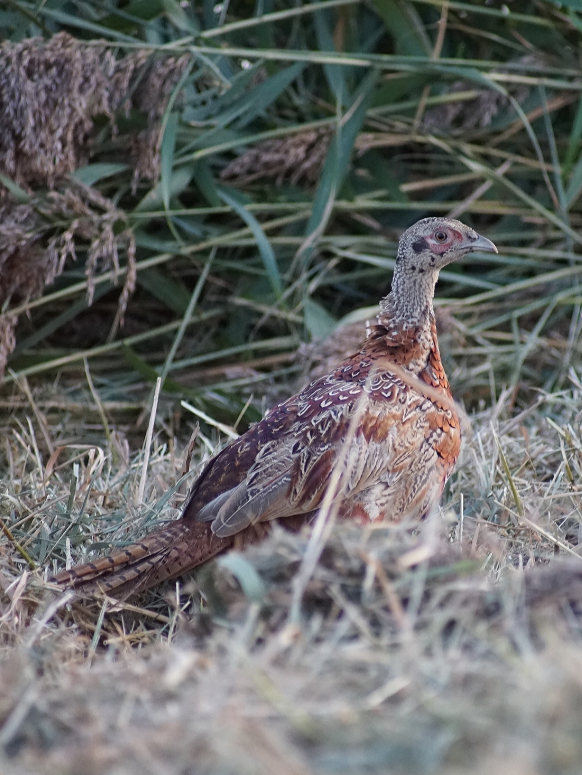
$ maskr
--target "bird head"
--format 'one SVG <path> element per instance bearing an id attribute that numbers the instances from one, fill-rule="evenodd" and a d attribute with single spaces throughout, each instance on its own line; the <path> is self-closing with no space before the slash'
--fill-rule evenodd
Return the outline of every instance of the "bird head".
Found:
<path id="1" fill-rule="evenodd" d="M 479 234 L 458 220 L 444 218 L 427 218 L 417 222 L 406 230 L 401 237 L 397 257 L 397 268 L 411 274 L 416 274 L 420 279 L 423 274 L 437 272 L 445 266 L 465 255 L 476 250 L 480 251 L 499 252 L 493 242 Z"/>

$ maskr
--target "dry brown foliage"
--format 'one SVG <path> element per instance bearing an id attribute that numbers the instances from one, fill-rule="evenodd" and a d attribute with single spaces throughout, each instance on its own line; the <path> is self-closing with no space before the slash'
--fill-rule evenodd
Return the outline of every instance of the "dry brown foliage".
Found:
<path id="1" fill-rule="evenodd" d="M 88 139 L 93 125 L 91 120 L 98 114 L 112 115 L 117 81 L 113 79 L 116 60 L 110 50 L 84 46 L 64 32 L 46 41 L 40 38 L 29 39 L 16 44 L 4 42 L 0 48 L 0 120 L 4 129 L 0 138 L 0 168 L 20 185 L 51 183 L 59 176 L 71 172 L 86 161 L 89 155 Z"/>
<path id="2" fill-rule="evenodd" d="M 0 377 L 4 372 L 8 357 L 16 345 L 14 331 L 18 317 L 10 312 L 10 305 L 39 297 L 46 286 L 62 273 L 67 259 L 76 259 L 80 248 L 86 252 L 85 270 L 88 282 L 88 300 L 92 300 L 95 276 L 111 270 L 115 280 L 120 270 L 119 251 L 126 253 L 127 268 L 114 329 L 122 323 L 128 300 L 135 287 L 135 243 L 124 212 L 97 191 L 63 177 L 89 162 L 93 149 L 91 141 L 95 118 L 104 114 L 111 122 L 115 136 L 115 114 L 136 109 L 145 113 L 145 128 L 125 142 L 134 164 L 134 186 L 141 177 L 155 179 L 159 173 L 160 121 L 174 87 L 188 62 L 189 56 L 156 58 L 146 51 L 136 51 L 118 60 L 104 42 L 88 45 L 62 32 L 47 41 L 37 37 L 16 44 L 5 42 L 0 47 L 0 171 L 32 194 L 29 203 L 17 204 L 0 184 L 0 305 L 9 310 L 0 319 Z M 48 194 L 34 194 L 36 188 L 48 186 Z M 58 220 L 67 226 L 55 226 Z"/>
<path id="3" fill-rule="evenodd" d="M 93 150 L 90 142 L 94 119 L 104 114 L 113 122 L 119 109 L 127 114 L 132 107 L 145 112 L 148 121 L 139 137 L 139 147 L 135 148 L 136 175 L 154 179 L 158 174 L 159 160 L 158 150 L 159 128 L 156 122 L 164 112 L 170 95 L 189 60 L 189 56 L 155 58 L 147 51 L 137 51 L 117 60 L 105 42 L 83 43 L 63 32 L 47 40 L 35 38 L 16 43 L 4 42 L 0 47 L 0 122 L 3 128 L 0 138 L 0 169 L 21 186 L 53 185 L 56 179 L 86 164 Z"/>
<path id="4" fill-rule="evenodd" d="M 426 110 L 423 120 L 423 126 L 427 131 L 440 130 L 450 130 L 453 126 L 458 130 L 464 132 L 489 127 L 500 111 L 508 107 L 510 101 L 502 92 L 486 89 L 477 89 L 475 97 L 469 100 L 454 101 L 434 106 Z M 519 84 L 509 88 L 509 92 L 516 101 L 522 105 L 531 93 L 531 85 Z M 475 83 L 462 80 L 452 82 L 446 92 L 452 95 L 468 91 L 475 91 Z M 532 65 L 542 65 L 546 63 L 544 58 L 537 52 L 520 58 L 515 62 Z M 505 68 L 501 67 L 500 72 L 508 72 Z"/>
<path id="5" fill-rule="evenodd" d="M 286 137 L 269 140 L 259 143 L 229 163 L 221 172 L 220 177 L 242 187 L 258 179 L 273 179 L 278 186 L 286 181 L 292 184 L 314 185 L 319 178 L 333 133 L 326 127 L 297 133 Z"/>
<path id="6" fill-rule="evenodd" d="M 62 273 L 67 259 L 76 260 L 80 246 L 86 252 L 85 271 L 87 279 L 89 304 L 92 300 L 95 276 L 110 270 L 115 283 L 120 270 L 119 255 L 120 249 L 126 254 L 127 264 L 115 325 L 121 325 L 129 298 L 135 287 L 135 242 L 125 214 L 95 190 L 70 180 L 62 190 L 53 190 L 25 205 L 4 204 L 0 209 L 0 219 L 3 225 L 0 235 L 0 302 L 6 305 L 20 303 L 41 296 L 46 286 Z M 15 347 L 14 331 L 19 316 L 7 312 L 0 319 L 0 376 L 4 373 L 8 357 Z M 67 228 L 62 232 L 51 225 L 56 221 L 67 222 Z"/>

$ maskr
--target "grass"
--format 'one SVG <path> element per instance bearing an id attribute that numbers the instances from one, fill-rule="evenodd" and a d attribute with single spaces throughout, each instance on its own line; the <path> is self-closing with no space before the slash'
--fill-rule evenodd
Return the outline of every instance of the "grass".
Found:
<path id="1" fill-rule="evenodd" d="M 582 119 L 578 57 L 582 17 L 576 3 L 515 0 L 506 7 L 441 0 L 354 2 L 327 0 L 318 4 L 173 2 L 33 4 L 14 0 L 0 16 L 0 114 L 6 130 L 0 143 L 0 366 L 6 371 L 0 399 L 2 493 L 0 555 L 0 768 L 4 772 L 413 773 L 576 773 L 580 762 L 582 386 L 580 374 Z M 352 348 L 380 295 L 388 290 L 398 234 L 415 219 L 440 213 L 458 216 L 497 243 L 499 256 L 472 256 L 442 273 L 437 293 L 441 348 L 456 397 L 469 414 L 462 459 L 446 490 L 440 517 L 420 526 L 334 527 L 317 567 L 307 577 L 297 612 L 298 576 L 309 536 L 276 532 L 267 543 L 122 605 L 78 604 L 55 596 L 42 582 L 48 571 L 121 545 L 177 514 L 190 483 L 208 455 L 302 383 L 306 369 L 324 370 Z"/>
<path id="2" fill-rule="evenodd" d="M 579 681 L 582 558 L 579 554 L 582 394 L 580 384 L 554 394 L 540 394 L 538 405 L 515 416 L 507 392 L 495 406 L 473 415 L 462 458 L 438 518 L 421 525 L 336 526 L 304 591 L 299 620 L 291 616 L 295 577 L 309 534 L 291 535 L 279 530 L 263 545 L 205 568 L 194 576 L 121 605 L 73 604 L 48 592 L 31 566 L 41 567 L 142 534 L 159 520 L 174 517 L 185 486 L 168 495 L 185 464 L 162 427 L 153 439 L 143 502 L 135 503 L 143 469 L 143 453 L 127 458 L 121 434 L 88 450 L 62 442 L 79 421 L 57 409 L 61 422 L 47 421 L 53 447 L 64 447 L 48 473 L 33 451 L 41 444 L 36 421 L 6 435 L 12 483 L 3 500 L 13 515 L 2 561 L 2 715 L 3 770 L 9 772 L 76 772 L 81 762 L 101 773 L 116 765 L 127 773 L 144 767 L 167 772 L 270 772 L 275 765 L 288 772 L 492 772 L 502 764 L 505 772 L 576 772 L 580 756 Z M 203 436 L 194 446 L 193 469 L 209 454 L 212 442 Z M 100 428 L 98 410 L 87 403 L 85 438 Z M 54 417 L 55 408 L 38 397 L 37 417 Z"/>
<path id="3" fill-rule="evenodd" d="M 237 381 L 187 388 L 187 374 L 201 356 L 227 359 L 235 346 L 241 361 L 253 356 L 243 345 L 264 340 L 286 340 L 280 355 L 291 354 L 301 339 L 323 337 L 353 307 L 371 305 L 387 286 L 396 237 L 403 228 L 424 215 L 454 212 L 485 232 L 501 246 L 500 255 L 455 266 L 443 277 L 440 294 L 454 301 L 457 318 L 469 317 L 481 337 L 512 333 L 516 360 L 527 369 L 520 339 L 557 332 L 569 341 L 564 354 L 569 360 L 579 322 L 579 195 L 582 188 L 580 85 L 574 54 L 579 35 L 576 11 L 560 12 L 552 4 L 521 3 L 509 13 L 480 4 L 379 2 L 374 4 L 327 1 L 322 5 L 266 8 L 257 16 L 244 1 L 221 17 L 209 6 L 196 12 L 173 3 L 59 10 L 16 2 L 4 23 L 4 59 L 35 57 L 37 71 L 66 56 L 72 75 L 58 84 L 63 121 L 74 120 L 79 139 L 61 147 L 51 145 L 67 129 L 49 102 L 24 104 L 17 134 L 5 140 L 3 180 L 30 215 L 24 230 L 15 228 L 3 251 L 10 255 L 25 241 L 17 267 L 51 245 L 58 254 L 58 288 L 28 287 L 29 277 L 17 276 L 3 291 L 4 362 L 16 375 L 82 378 L 84 357 L 89 359 L 99 390 L 102 372 L 114 372 L 116 400 L 125 400 L 165 370 L 168 351 L 181 366 L 168 369 L 166 388 L 222 419 L 235 419 L 246 400 Z M 121 305 L 128 323 L 121 331 L 114 284 L 128 277 Z M 23 37 L 51 33 L 46 49 L 25 46 Z M 548 375 L 546 387 L 561 386 L 569 363 Z M 33 129 L 25 111 L 46 110 L 46 121 Z M 184 318 L 195 282 L 200 281 L 195 308 Z M 490 290 L 500 307 L 484 308 L 482 292 Z M 200 313 L 214 316 L 202 335 L 196 325 Z M 31 151 L 25 158 L 13 152 L 22 137 Z M 77 91 L 90 82 L 95 104 Z M 64 261 L 72 238 L 77 262 Z M 5 81 L 6 95 L 25 86 Z M 63 28 L 79 38 L 54 38 Z M 98 294 L 88 312 L 87 292 Z M 100 331 L 89 324 L 98 317 Z"/>

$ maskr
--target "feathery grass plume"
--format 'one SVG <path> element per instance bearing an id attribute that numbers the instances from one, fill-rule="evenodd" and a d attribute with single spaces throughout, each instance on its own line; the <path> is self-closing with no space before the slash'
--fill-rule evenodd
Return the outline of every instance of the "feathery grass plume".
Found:
<path id="1" fill-rule="evenodd" d="M 147 118 L 145 127 L 127 137 L 123 137 L 122 143 L 127 145 L 129 153 L 135 164 L 133 175 L 133 189 L 134 193 L 140 179 L 156 180 L 160 173 L 160 120 L 166 110 L 170 96 L 190 60 L 190 56 L 186 54 L 179 57 L 169 56 L 154 58 L 149 51 L 135 51 L 117 62 L 114 76 L 115 84 L 116 106 L 121 108 L 128 115 L 131 107 L 144 112 Z"/>
<path id="2" fill-rule="evenodd" d="M 286 181 L 292 185 L 301 184 L 311 186 L 315 184 L 319 178 L 329 147 L 333 133 L 328 127 L 304 131 L 300 131 L 287 137 L 273 139 L 264 141 L 251 148 L 229 163 L 221 172 L 220 177 L 238 186 L 244 186 L 256 180 L 272 178 L 277 186 Z"/>
<path id="3" fill-rule="evenodd" d="M 31 193 L 40 186 L 49 186 L 49 193 L 33 197 L 28 204 L 15 204 L 8 189 L 0 185 L 2 232 L 0 236 L 0 303 L 5 305 L 36 298 L 63 272 L 67 258 L 75 260 L 81 242 L 86 250 L 87 297 L 92 302 L 95 276 L 110 271 L 114 280 L 120 272 L 119 251 L 126 253 L 127 266 L 114 329 L 121 324 L 136 281 L 135 241 L 125 213 L 97 190 L 63 177 L 88 162 L 94 149 L 92 139 L 95 118 L 101 115 L 109 117 L 116 135 L 115 116 L 120 109 L 127 116 L 132 108 L 145 113 L 145 128 L 120 140 L 134 158 L 133 187 L 141 177 L 153 179 L 159 175 L 160 123 L 171 93 L 188 61 L 190 56 L 155 58 L 147 51 L 135 51 L 118 60 L 106 46 L 85 45 L 63 31 L 48 40 L 35 38 L 16 43 L 4 42 L 0 47 L 0 123 L 4 126 L 0 138 L 0 171 Z M 4 374 L 8 356 L 16 346 L 14 331 L 18 317 L 7 312 L 0 323 L 0 376 Z M 52 225 L 58 220 L 67 224 L 64 229 Z"/>
<path id="4" fill-rule="evenodd" d="M 35 37 L 18 43 L 4 42 L 0 47 L 0 119 L 3 129 L 0 139 L 0 168 L 21 186 L 44 184 L 52 186 L 57 178 L 73 171 L 87 162 L 94 150 L 90 142 L 96 116 L 104 115 L 114 122 L 116 113 L 120 108 L 127 115 L 132 107 L 145 112 L 148 126 L 138 134 L 139 145 L 134 147 L 137 174 L 153 179 L 158 173 L 158 119 L 164 114 L 169 96 L 189 59 L 189 55 L 154 58 L 149 51 L 136 51 L 117 61 L 111 50 L 104 45 L 86 45 L 66 33 L 62 32 L 47 40 Z"/>
<path id="5" fill-rule="evenodd" d="M 43 248 L 39 228 L 39 219 L 31 204 L 17 205 L 5 202 L 0 208 L 0 222 L 3 226 L 0 230 L 0 303 L 4 305 L 40 296 L 47 282 L 52 282 L 59 269 L 59 262 L 53 250 Z M 7 312 L 0 319 L 0 378 L 4 373 L 7 361 L 16 344 L 14 332 L 19 316 Z"/>
<path id="6" fill-rule="evenodd" d="M 125 213 L 114 206 L 112 202 L 97 191 L 70 179 L 61 190 L 56 189 L 32 199 L 29 204 L 17 205 L 6 202 L 0 209 L 2 228 L 0 232 L 0 303 L 13 305 L 42 296 L 44 288 L 63 272 L 67 259 L 75 260 L 81 244 L 86 252 L 85 268 L 88 302 L 92 301 L 96 276 L 109 271 L 115 284 L 120 271 L 119 251 L 125 252 L 127 264 L 122 290 L 119 298 L 116 324 L 121 325 L 129 297 L 134 292 L 136 279 L 135 240 Z M 16 345 L 14 330 L 19 317 L 9 312 L 0 319 L 0 376 L 4 374 L 8 357 Z M 55 229 L 53 225 L 56 221 L 69 224 L 64 230 Z"/>
<path id="7" fill-rule="evenodd" d="M 510 103 L 508 97 L 501 93 L 485 89 L 477 89 L 475 95 L 470 99 L 465 99 L 447 102 L 427 109 L 423 119 L 423 126 L 426 131 L 443 130 L 454 130 L 460 132 L 490 127 L 496 116 L 503 110 L 508 108 Z M 532 84 L 517 83 L 509 86 L 508 91 L 518 103 L 523 104 L 530 95 L 533 88 Z M 445 93 L 452 95 L 475 90 L 475 84 L 465 80 L 455 80 L 447 86 Z M 517 58 L 515 62 L 519 64 L 542 66 L 549 63 L 549 58 L 537 52 Z M 498 72 L 507 73 L 507 68 L 500 67 Z"/>
<path id="8" fill-rule="evenodd" d="M 0 47 L 0 122 L 3 128 L 0 138 L 0 168 L 20 185 L 53 184 L 57 177 L 71 172 L 86 162 L 89 156 L 89 139 L 93 126 L 93 119 L 97 114 L 113 115 L 111 86 L 115 68 L 115 59 L 110 50 L 85 46 L 65 32 L 48 39 L 32 38 L 16 44 L 6 41 Z"/>
<path id="9" fill-rule="evenodd" d="M 127 264 L 123 287 L 118 303 L 118 324 L 122 324 L 128 300 L 135 288 L 136 275 L 135 240 L 125 212 L 115 207 L 112 202 L 97 191 L 73 180 L 61 191 L 55 189 L 47 194 L 46 203 L 38 203 L 38 209 L 49 219 L 62 219 L 69 223 L 68 228 L 49 240 L 47 252 L 57 263 L 57 273 L 62 272 L 67 258 L 77 259 L 76 244 L 81 239 L 86 245 L 85 273 L 88 281 L 87 294 L 90 304 L 93 298 L 96 276 L 109 271 L 115 284 L 120 273 L 119 250 L 125 251 Z"/>

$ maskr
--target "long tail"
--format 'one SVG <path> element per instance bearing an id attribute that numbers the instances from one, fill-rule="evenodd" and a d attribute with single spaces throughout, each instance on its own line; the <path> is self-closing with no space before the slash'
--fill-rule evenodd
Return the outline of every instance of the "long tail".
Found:
<path id="1" fill-rule="evenodd" d="M 129 546 L 114 554 L 59 573 L 50 581 L 66 588 L 71 588 L 84 597 L 104 593 L 119 598 L 124 598 L 149 588 L 163 581 L 173 578 L 206 562 L 216 555 L 230 548 L 236 542 L 234 537 L 220 539 L 213 534 L 208 524 L 181 519 L 148 536 L 138 543 Z M 249 544 L 261 538 L 254 530 L 249 530 L 247 535 L 241 536 L 236 543 Z"/>

